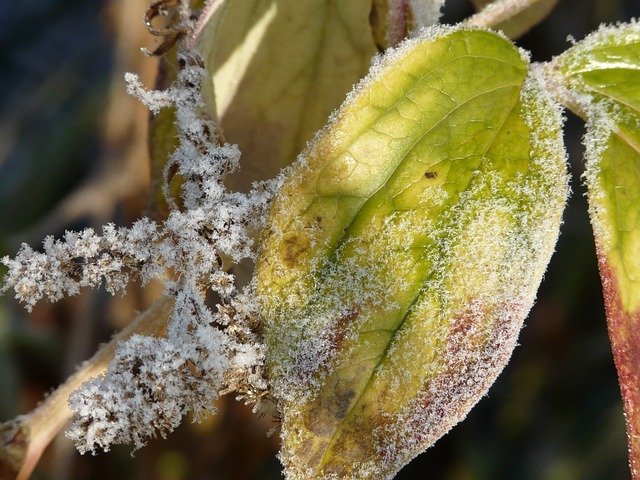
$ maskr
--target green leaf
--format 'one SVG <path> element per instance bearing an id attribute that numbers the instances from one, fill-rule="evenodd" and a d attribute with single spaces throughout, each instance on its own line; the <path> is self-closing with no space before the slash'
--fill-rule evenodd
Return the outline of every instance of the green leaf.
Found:
<path id="1" fill-rule="evenodd" d="M 367 72 L 373 55 L 377 52 L 369 24 L 370 0 L 355 0 L 335 2 L 323 0 L 228 0 L 209 3 L 216 8 L 210 15 L 205 11 L 206 20 L 197 33 L 200 49 L 203 53 L 205 64 L 212 77 L 212 104 L 226 140 L 238 144 L 243 156 L 242 176 L 231 176 L 229 185 L 246 189 L 252 180 L 272 178 L 285 166 L 291 163 L 352 87 Z"/>
<path id="2" fill-rule="evenodd" d="M 556 241 L 567 188 L 560 115 L 536 80 L 528 77 L 528 61 L 507 39 L 489 31 L 450 29 L 434 28 L 383 57 L 354 91 L 289 172 L 271 210 L 256 271 L 256 285 L 265 314 L 265 331 L 271 387 L 282 415 L 283 464 L 291 479 L 334 475 L 351 478 L 387 478 L 449 430 L 484 395 L 509 358 L 523 320 L 529 310 Z"/>
<path id="3" fill-rule="evenodd" d="M 613 27 L 603 27 L 554 60 L 549 71 L 553 80 L 564 88 L 558 90 L 558 98 L 570 108 L 587 119 L 586 152 L 586 175 L 590 215 L 595 237 L 606 305 L 609 331 L 624 402 L 629 440 L 631 465 L 634 478 L 640 478 L 640 227 L 640 24 L 634 22 Z"/>

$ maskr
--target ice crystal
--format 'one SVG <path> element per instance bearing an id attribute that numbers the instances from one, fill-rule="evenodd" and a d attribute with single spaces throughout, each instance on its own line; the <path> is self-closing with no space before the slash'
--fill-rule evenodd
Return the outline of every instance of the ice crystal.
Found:
<path id="1" fill-rule="evenodd" d="M 77 442 L 79 450 L 84 453 L 98 447 L 108 451 L 112 443 L 131 443 L 136 447 L 144 446 L 146 438 L 159 434 L 163 436 L 178 426 L 189 405 L 193 400 L 190 385 L 192 379 L 187 366 L 187 358 L 172 342 L 165 339 L 140 336 L 134 336 L 122 345 L 107 372 L 104 376 L 85 383 L 82 389 L 71 395 L 70 404 L 75 413 L 76 418 L 67 436 Z"/>
<path id="2" fill-rule="evenodd" d="M 15 258 L 4 257 L 2 261 L 8 268 L 3 291 L 13 287 L 18 300 L 26 303 L 27 309 L 31 310 L 37 301 L 45 297 L 54 302 L 66 296 L 77 295 L 83 286 L 97 287 L 104 282 L 107 290 L 112 293 L 123 289 L 134 276 L 139 276 L 144 282 L 160 274 L 158 252 L 154 245 L 159 237 L 157 225 L 144 217 L 129 228 L 116 228 L 112 223 L 103 227 L 101 237 L 89 228 L 80 233 L 67 231 L 62 242 L 50 236 L 43 241 L 43 252 L 37 252 L 24 243 Z"/>
<path id="3" fill-rule="evenodd" d="M 240 154 L 235 145 L 221 145 L 215 135 L 216 125 L 205 116 L 206 108 L 200 94 L 205 73 L 198 56 L 190 53 L 179 57 L 180 70 L 175 84 L 164 91 L 146 91 L 135 74 L 127 74 L 128 89 L 154 113 L 165 107 L 174 107 L 178 146 L 169 159 L 165 172 L 168 179 L 169 171 L 183 179 L 180 205 L 173 200 L 167 186 L 165 193 L 171 211 L 161 225 L 143 217 L 130 228 L 103 227 L 101 236 L 90 229 L 79 232 L 66 232 L 62 240 L 46 237 L 41 253 L 24 244 L 14 259 L 6 257 L 1 261 L 9 267 L 3 290 L 14 289 L 16 298 L 30 308 L 43 297 L 53 301 L 79 293 L 82 286 L 96 287 L 103 284 L 110 293 L 123 290 L 132 279 L 139 278 L 143 283 L 162 275 L 166 277 L 166 294 L 175 297 L 175 307 L 164 338 L 135 336 L 118 345 L 115 358 L 104 374 L 85 383 L 69 400 L 75 416 L 68 434 L 82 453 L 100 448 L 107 450 L 114 443 L 131 443 L 138 449 L 150 437 L 172 431 L 187 412 L 214 411 L 213 402 L 221 392 L 235 392 L 250 403 L 259 400 L 268 387 L 263 374 L 264 351 L 257 336 L 258 312 L 251 285 L 239 290 L 233 275 L 224 268 L 223 258 L 235 263 L 254 257 L 253 233 L 260 228 L 277 182 L 257 184 L 246 194 L 228 191 L 223 182 L 226 174 L 238 169 Z M 207 291 L 214 291 L 220 302 L 216 309 L 211 309 L 204 298 Z"/>

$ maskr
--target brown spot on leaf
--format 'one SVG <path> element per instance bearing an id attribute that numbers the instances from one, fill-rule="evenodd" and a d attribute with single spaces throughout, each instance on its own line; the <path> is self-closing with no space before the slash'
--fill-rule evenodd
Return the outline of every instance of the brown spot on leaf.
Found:
<path id="1" fill-rule="evenodd" d="M 446 353 L 442 367 L 438 373 L 426 380 L 413 406 L 414 414 L 410 416 L 406 426 L 400 432 L 399 438 L 408 444 L 421 446 L 415 452 L 408 453 L 402 450 L 394 452 L 397 457 L 394 461 L 405 462 L 432 444 L 454 425 L 462 420 L 471 407 L 483 396 L 507 362 L 521 326 L 508 312 L 518 311 L 518 305 L 505 303 L 492 305 L 475 304 L 474 307 L 456 316 L 446 340 Z"/>
<path id="2" fill-rule="evenodd" d="M 287 267 L 294 267 L 302 254 L 307 251 L 309 245 L 307 238 L 296 233 L 293 233 L 288 235 L 284 238 L 280 248 L 280 258 Z"/>
<path id="3" fill-rule="evenodd" d="M 336 323 L 333 330 L 330 335 L 331 347 L 332 350 L 339 350 L 341 349 L 349 327 L 360 314 L 360 310 L 358 306 L 353 306 L 350 310 L 339 318 Z"/>
<path id="4" fill-rule="evenodd" d="M 336 419 L 340 419 L 344 418 L 349 410 L 350 405 L 352 400 L 355 396 L 355 392 L 351 389 L 343 391 L 336 391 L 335 408 L 333 413 Z"/>
<path id="5" fill-rule="evenodd" d="M 425 171 L 424 177 L 428 179 L 432 179 L 437 178 L 438 174 L 437 172 L 433 171 L 427 171 L 426 173 Z"/>

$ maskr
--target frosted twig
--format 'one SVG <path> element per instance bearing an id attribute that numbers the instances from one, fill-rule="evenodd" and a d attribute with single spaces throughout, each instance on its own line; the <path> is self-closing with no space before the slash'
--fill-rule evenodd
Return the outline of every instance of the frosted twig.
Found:
<path id="1" fill-rule="evenodd" d="M 125 340 L 135 334 L 156 336 L 162 333 L 173 310 L 174 298 L 163 297 L 148 308 L 104 346 L 74 374 L 53 392 L 34 410 L 0 426 L 0 459 L 7 469 L 12 464 L 17 480 L 28 479 L 47 445 L 71 417 L 73 412 L 68 405 L 68 396 L 89 378 L 101 375 L 113 358 L 117 343 Z"/>
<path id="2" fill-rule="evenodd" d="M 463 23 L 466 26 L 470 26 L 490 28 L 495 26 L 512 18 L 518 14 L 540 2 L 542 0 L 498 0 L 489 4 L 479 12 L 466 19 Z"/>
<path id="3" fill-rule="evenodd" d="M 179 57 L 179 70 L 176 82 L 167 90 L 159 92 L 146 91 L 135 75 L 128 75 L 129 90 L 154 112 L 169 106 L 174 107 L 178 146 L 169 158 L 165 173 L 181 177 L 181 202 L 169 202 L 171 211 L 162 225 L 143 218 L 129 228 L 103 227 L 102 236 L 89 229 L 79 233 L 67 232 L 62 240 L 45 239 L 43 253 L 24 245 L 15 259 L 2 258 L 9 270 L 2 290 L 14 289 L 17 298 L 30 307 L 44 297 L 52 301 L 79 293 L 80 287 L 105 285 L 111 293 L 124 289 L 135 276 L 144 282 L 170 271 L 166 292 L 175 306 L 168 322 L 165 338 L 132 337 L 118 344 L 113 361 L 105 372 L 84 383 L 71 397 L 70 404 L 75 416 L 69 435 L 82 453 L 99 447 L 106 450 L 114 443 L 133 443 L 137 449 L 156 433 L 163 435 L 176 427 L 187 411 L 213 410 L 213 402 L 221 392 L 235 392 L 248 403 L 260 400 L 268 387 L 263 375 L 264 349 L 255 331 L 259 322 L 258 305 L 250 285 L 242 292 L 235 286 L 235 277 L 224 269 L 223 257 L 235 263 L 254 257 L 252 232 L 262 227 L 277 181 L 257 185 L 247 194 L 228 191 L 223 182 L 226 175 L 238 168 L 240 153 L 234 145 L 220 145 L 216 136 L 216 126 L 207 116 L 201 92 L 205 72 L 197 55 L 183 52 Z M 59 403 L 88 376 L 87 370 L 78 374 L 46 403 L 60 410 Z M 47 433 L 38 433 L 38 444 L 45 445 L 68 417 L 66 412 L 53 417 L 61 420 L 47 427 Z M 220 303 L 214 312 L 205 302 L 206 291 L 215 291 Z M 165 194 L 170 201 L 172 193 L 165 187 Z M 104 357 L 100 357 L 100 369 L 104 368 Z"/>

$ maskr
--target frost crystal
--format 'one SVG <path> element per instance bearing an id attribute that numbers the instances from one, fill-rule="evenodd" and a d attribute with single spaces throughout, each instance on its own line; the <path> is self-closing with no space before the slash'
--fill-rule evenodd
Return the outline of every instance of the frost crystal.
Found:
<path id="1" fill-rule="evenodd" d="M 1 261 L 9 268 L 2 291 L 13 287 L 19 300 L 25 302 L 29 311 L 37 301 L 45 297 L 54 302 L 66 296 L 78 294 L 81 286 L 97 287 L 104 281 L 107 290 L 112 293 L 122 289 L 135 276 L 139 276 L 145 282 L 159 274 L 159 264 L 158 253 L 153 247 L 159 236 L 156 224 L 148 219 L 141 219 L 130 228 L 116 228 L 112 223 L 103 227 L 103 236 L 97 236 L 91 228 L 79 233 L 67 231 L 62 242 L 50 236 L 43 241 L 43 253 L 35 251 L 25 243 L 13 260 L 6 256 Z"/>
<path id="2" fill-rule="evenodd" d="M 24 244 L 14 260 L 6 257 L 1 260 L 9 269 L 2 291 L 14 288 L 17 298 L 30 308 L 43 297 L 53 301 L 79 293 L 81 287 L 105 285 L 111 293 L 124 289 L 130 280 L 138 278 L 144 282 L 161 275 L 169 276 L 166 294 L 175 297 L 175 307 L 164 339 L 134 336 L 118 345 L 115 358 L 104 374 L 86 383 L 69 400 L 75 416 L 68 434 L 82 453 L 100 448 L 107 450 L 113 443 L 131 443 L 138 449 L 150 437 L 172 431 L 188 411 L 213 410 L 213 402 L 220 393 L 236 392 L 239 398 L 255 404 L 268 389 L 263 374 L 264 351 L 258 337 L 259 316 L 251 284 L 242 291 L 236 287 L 234 276 L 223 268 L 224 258 L 235 263 L 255 257 L 252 234 L 261 227 L 277 182 L 258 184 L 247 195 L 228 191 L 223 183 L 226 174 L 238 168 L 240 153 L 234 145 L 220 145 L 215 137 L 216 125 L 205 117 L 206 107 L 200 94 L 205 73 L 197 56 L 190 54 L 180 56 L 180 71 L 174 85 L 165 91 L 146 91 L 135 75 L 127 74 L 128 89 L 156 114 L 161 108 L 174 106 L 179 143 L 166 165 L 165 173 L 182 177 L 182 196 L 180 205 L 164 190 L 172 210 L 161 225 L 143 217 L 130 228 L 103 227 L 101 236 L 89 229 L 79 233 L 67 232 L 61 241 L 46 237 L 42 253 Z M 214 291 L 220 303 L 214 311 L 205 303 L 206 291 Z"/>
<path id="3" fill-rule="evenodd" d="M 121 346 L 113 362 L 105 375 L 84 384 L 83 389 L 74 393 L 69 402 L 77 417 L 67 436 L 77 442 L 79 450 L 84 453 L 98 447 L 108 451 L 111 443 L 133 443 L 137 449 L 144 445 L 146 438 L 153 436 L 158 432 L 163 436 L 179 425 L 188 405 L 192 402 L 190 384 L 192 380 L 187 367 L 187 358 L 169 340 L 140 336 L 135 336 Z"/>

